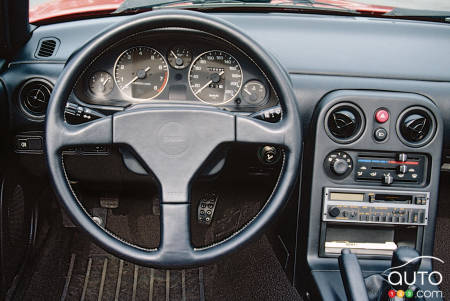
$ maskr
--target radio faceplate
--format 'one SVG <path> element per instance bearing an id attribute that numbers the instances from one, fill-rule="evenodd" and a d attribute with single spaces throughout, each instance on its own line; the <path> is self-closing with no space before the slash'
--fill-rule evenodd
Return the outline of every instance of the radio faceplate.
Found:
<path id="1" fill-rule="evenodd" d="M 390 224 L 411 225 L 426 225 L 428 222 L 428 210 L 430 198 L 430 192 L 401 191 L 370 189 L 362 189 L 330 188 L 324 188 L 322 220 L 330 222 L 355 223 Z"/>

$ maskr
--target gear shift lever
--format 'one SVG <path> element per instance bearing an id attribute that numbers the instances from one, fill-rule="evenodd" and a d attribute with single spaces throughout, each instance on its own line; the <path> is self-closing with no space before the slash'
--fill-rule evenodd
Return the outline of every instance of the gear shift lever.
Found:
<path id="1" fill-rule="evenodd" d="M 369 301 L 366 287 L 364 281 L 362 272 L 356 255 L 351 253 L 350 249 L 344 249 L 341 251 L 341 255 L 338 259 L 341 275 L 345 290 L 348 301 Z"/>
<path id="2" fill-rule="evenodd" d="M 390 275 L 391 283 L 401 283 L 397 285 L 393 285 L 394 289 L 399 290 L 406 290 L 409 285 L 413 285 L 416 280 L 416 273 L 420 266 L 421 262 L 420 255 L 415 249 L 408 247 L 399 247 L 393 254 L 390 272 L 398 272 Z"/>

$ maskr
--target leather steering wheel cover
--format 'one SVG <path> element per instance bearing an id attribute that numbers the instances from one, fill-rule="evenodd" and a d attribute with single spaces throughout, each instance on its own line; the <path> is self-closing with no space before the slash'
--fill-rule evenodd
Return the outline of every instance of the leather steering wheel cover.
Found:
<path id="1" fill-rule="evenodd" d="M 284 207 L 296 183 L 299 171 L 302 142 L 301 124 L 295 96 L 293 92 L 289 76 L 277 61 L 253 40 L 233 25 L 221 19 L 197 12 L 177 10 L 163 10 L 139 14 L 107 29 L 95 37 L 71 57 L 55 85 L 48 107 L 46 122 L 46 137 L 45 142 L 48 168 L 54 188 L 62 205 L 72 220 L 93 238 L 101 247 L 123 259 L 145 266 L 168 268 L 186 267 L 207 264 L 236 250 L 263 232 L 268 225 Z M 144 31 L 170 27 L 187 28 L 212 33 L 228 41 L 252 58 L 265 73 L 278 95 L 285 120 L 289 128 L 285 137 L 285 158 L 278 182 L 270 198 L 255 218 L 240 230 L 223 241 L 208 247 L 196 250 L 189 257 L 181 258 L 175 262 L 166 262 L 163 257 L 158 257 L 158 252 L 145 249 L 127 243 L 97 225 L 88 214 L 78 201 L 69 183 L 64 169 L 61 150 L 57 146 L 61 127 L 64 122 L 64 114 L 65 104 L 79 76 L 90 62 L 111 45 L 133 34 Z"/>

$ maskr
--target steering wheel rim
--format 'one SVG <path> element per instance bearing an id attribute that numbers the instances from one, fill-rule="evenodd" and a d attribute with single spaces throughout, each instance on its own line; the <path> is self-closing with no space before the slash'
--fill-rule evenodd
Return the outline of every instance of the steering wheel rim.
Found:
<path id="1" fill-rule="evenodd" d="M 96 36 L 82 48 L 70 59 L 56 83 L 48 106 L 45 142 L 48 168 L 52 183 L 62 205 L 72 220 L 93 238 L 95 242 L 108 251 L 123 259 L 145 266 L 164 268 L 176 268 L 197 266 L 212 262 L 238 249 L 260 234 L 284 207 L 295 185 L 300 167 L 302 139 L 301 124 L 296 101 L 288 75 L 278 62 L 253 40 L 233 25 L 221 19 L 196 12 L 176 10 L 164 10 L 136 15 Z M 269 123 L 204 106 L 164 105 L 141 105 L 117 114 L 79 125 L 69 125 L 64 119 L 65 104 L 78 78 L 90 61 L 96 58 L 101 51 L 132 34 L 150 30 L 171 27 L 184 28 L 211 33 L 226 40 L 251 57 L 265 73 L 278 95 L 283 114 L 282 120 L 277 123 Z M 65 146 L 83 144 L 110 144 L 114 143 L 131 145 L 157 177 L 162 187 L 161 218 L 161 243 L 156 250 L 145 249 L 126 242 L 96 224 L 78 200 L 67 179 L 61 151 Z M 267 143 L 282 145 L 284 149 L 283 165 L 274 191 L 258 214 L 245 226 L 226 239 L 211 246 L 195 249 L 190 243 L 189 219 L 190 215 L 189 184 L 197 170 L 186 163 L 186 158 L 197 150 L 202 153 L 194 160 L 201 165 L 206 158 L 218 145 L 229 142 Z M 184 126 L 192 126 L 198 134 L 193 137 L 181 131 L 180 135 L 187 141 L 194 140 L 201 143 L 203 148 L 194 150 L 193 144 L 177 146 L 182 155 L 170 153 L 163 149 L 162 155 L 170 155 L 163 161 L 148 154 L 149 144 L 142 143 L 138 133 L 129 131 L 137 128 L 137 124 L 151 126 L 158 121 L 160 130 L 153 133 L 157 139 L 165 135 L 163 128 L 169 124 L 179 130 Z M 193 119 L 226 128 L 215 135 L 213 139 L 198 138 L 209 134 L 200 124 L 194 124 Z M 171 162 L 180 165 L 181 172 L 186 172 L 186 181 L 175 180 L 165 165 Z M 176 119 L 179 126 L 173 124 Z"/>

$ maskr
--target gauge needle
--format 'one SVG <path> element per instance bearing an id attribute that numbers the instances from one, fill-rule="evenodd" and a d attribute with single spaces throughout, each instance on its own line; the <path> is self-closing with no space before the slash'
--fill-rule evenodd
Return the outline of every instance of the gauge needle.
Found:
<path id="1" fill-rule="evenodd" d="M 135 76 L 132 80 L 122 87 L 122 91 L 123 90 L 125 89 L 139 78 L 138 76 Z M 149 65 L 148 67 L 143 70 L 146 72 L 150 70 L 150 69 Z"/>
<path id="2" fill-rule="evenodd" d="M 200 93 L 200 92 L 212 83 L 212 80 L 209 81 L 202 87 L 193 94 L 196 95 Z M 220 76 L 224 74 L 224 71 L 221 71 L 218 75 Z"/>
<path id="3" fill-rule="evenodd" d="M 243 89 L 247 94 L 252 95 L 251 92 L 250 93 L 247 89 Z"/>
<path id="4" fill-rule="evenodd" d="M 171 50 L 171 54 L 176 58 L 174 59 L 178 59 L 178 56 L 173 52 L 175 51 Z"/>
<path id="5" fill-rule="evenodd" d="M 105 87 L 107 82 L 111 79 L 109 78 L 107 78 L 103 83 L 104 88 Z"/>

